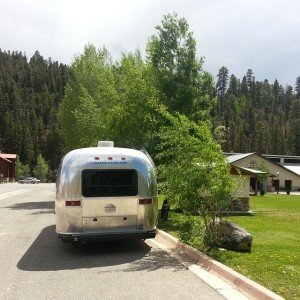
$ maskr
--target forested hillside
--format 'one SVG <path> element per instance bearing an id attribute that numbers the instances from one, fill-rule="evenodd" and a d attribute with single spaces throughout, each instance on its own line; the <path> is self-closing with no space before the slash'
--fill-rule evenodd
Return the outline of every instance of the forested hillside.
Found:
<path id="1" fill-rule="evenodd" d="M 20 161 L 31 166 L 32 169 L 35 164 L 38 154 L 42 154 L 43 158 L 47 161 L 50 168 L 55 169 L 61 158 L 62 150 L 61 152 L 62 142 L 60 136 L 57 119 L 57 111 L 64 95 L 64 89 L 69 80 L 71 72 L 69 67 L 58 62 L 52 62 L 51 59 L 46 60 L 38 51 L 29 59 L 23 54 L 19 52 L 8 52 L 0 50 L 0 150 L 4 153 L 14 153 L 18 154 Z"/>
<path id="2" fill-rule="evenodd" d="M 266 80 L 262 82 L 256 81 L 253 71 L 250 68 L 242 79 L 238 79 L 233 75 L 229 76 L 227 67 L 222 67 L 219 71 L 216 84 L 216 90 L 217 102 L 211 113 L 212 120 L 215 127 L 222 126 L 218 132 L 219 138 L 223 140 L 222 149 L 227 152 L 231 151 L 236 152 L 257 152 L 263 154 L 300 155 L 300 77 L 296 78 L 294 89 L 291 85 L 283 87 L 276 79 L 274 83 L 270 83 Z"/>
<path id="3" fill-rule="evenodd" d="M 135 147 L 157 143 L 153 134 L 161 124 L 158 116 L 152 113 L 153 107 L 162 103 L 172 112 L 178 111 L 194 121 L 200 120 L 202 112 L 211 107 L 209 116 L 213 125 L 214 138 L 222 145 L 223 151 L 300 155 L 300 77 L 295 78 L 295 83 L 284 87 L 278 82 L 256 81 L 254 73 L 249 69 L 242 79 L 231 75 L 226 67 L 221 67 L 215 83 L 211 83 L 212 76 L 202 69 L 203 60 L 195 60 L 196 45 L 186 27 L 178 38 L 186 42 L 181 45 L 161 41 L 156 37 L 151 38 L 147 49 L 148 57 L 145 62 L 138 53 L 124 55 L 120 61 L 113 63 L 107 50 L 103 49 L 97 52 L 93 46 L 86 47 L 83 55 L 77 57 L 73 65 L 69 66 L 45 58 L 37 51 L 30 59 L 20 52 L 0 51 L 0 150 L 4 153 L 16 153 L 22 163 L 30 165 L 31 169 L 35 166 L 37 157 L 40 153 L 52 170 L 57 169 L 60 160 L 67 150 L 75 146 L 95 145 L 90 138 L 91 133 L 96 138 L 116 138 L 119 145 Z M 168 51 L 174 54 L 185 53 L 183 61 L 176 57 L 164 56 Z M 72 137 L 67 141 L 61 130 L 61 126 L 64 126 L 64 133 Z M 175 45 L 175 49 L 168 49 L 169 45 Z M 61 120 L 58 122 L 59 109 Z M 64 106 L 60 105 L 64 98 Z"/>

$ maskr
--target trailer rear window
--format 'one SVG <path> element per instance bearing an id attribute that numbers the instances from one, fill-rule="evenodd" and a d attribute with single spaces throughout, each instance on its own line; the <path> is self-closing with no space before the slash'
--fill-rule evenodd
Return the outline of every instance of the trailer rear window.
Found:
<path id="1" fill-rule="evenodd" d="M 104 197 L 127 196 L 136 196 L 138 192 L 137 178 L 137 174 L 136 170 L 83 170 L 82 175 L 82 195 L 85 197 Z"/>

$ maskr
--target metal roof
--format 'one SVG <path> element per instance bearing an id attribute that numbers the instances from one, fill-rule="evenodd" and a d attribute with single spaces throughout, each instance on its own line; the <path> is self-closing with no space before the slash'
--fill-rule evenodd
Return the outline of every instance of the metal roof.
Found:
<path id="1" fill-rule="evenodd" d="M 229 163 L 232 163 L 240 160 L 247 157 L 252 155 L 257 153 L 248 153 L 242 154 L 244 153 L 238 153 L 240 154 L 236 154 L 230 155 L 226 157 Z"/>
<path id="2" fill-rule="evenodd" d="M 16 159 L 16 154 L 8 154 L 0 153 L 0 158 L 7 159 Z"/>
<path id="3" fill-rule="evenodd" d="M 0 160 L 1 159 L 9 163 L 11 163 L 13 162 L 5 158 L 0 156 Z"/>
<path id="4" fill-rule="evenodd" d="M 239 164 L 235 162 L 237 162 L 242 159 L 250 156 L 254 154 L 259 156 L 270 163 L 274 164 L 281 168 L 286 170 L 296 175 L 296 176 L 300 176 L 300 166 L 299 164 L 295 165 L 291 164 L 283 164 L 273 161 L 268 158 L 258 154 L 259 153 L 254 152 L 252 153 L 225 153 L 223 154 L 227 157 L 226 158 L 230 164 L 234 164 L 236 166 Z M 273 176 L 276 176 L 274 175 L 270 174 Z"/>
<path id="5" fill-rule="evenodd" d="M 248 172 L 252 174 L 258 175 L 262 174 L 266 174 L 266 172 L 255 169 L 240 167 L 239 168 Z"/>
<path id="6" fill-rule="evenodd" d="M 300 175 L 300 166 L 298 165 L 284 165 L 286 164 L 282 165 L 287 169 L 299 175 Z"/>

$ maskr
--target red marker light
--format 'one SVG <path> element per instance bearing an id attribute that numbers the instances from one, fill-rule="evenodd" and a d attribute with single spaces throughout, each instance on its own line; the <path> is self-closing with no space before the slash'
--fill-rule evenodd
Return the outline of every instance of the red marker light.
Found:
<path id="1" fill-rule="evenodd" d="M 95 160 L 100 160 L 100 158 L 98 157 L 94 157 Z"/>
<path id="2" fill-rule="evenodd" d="M 126 157 L 121 157 L 122 162 L 123 161 L 126 160 Z"/>
<path id="3" fill-rule="evenodd" d="M 108 157 L 108 160 L 113 160 L 113 157 Z"/>
<path id="4" fill-rule="evenodd" d="M 65 204 L 67 207 L 76 207 L 81 206 L 81 201 L 79 200 L 73 200 L 69 201 L 66 201 Z"/>
<path id="5" fill-rule="evenodd" d="M 152 204 L 152 199 L 150 198 L 143 198 L 139 199 L 139 204 L 141 205 L 145 205 Z"/>

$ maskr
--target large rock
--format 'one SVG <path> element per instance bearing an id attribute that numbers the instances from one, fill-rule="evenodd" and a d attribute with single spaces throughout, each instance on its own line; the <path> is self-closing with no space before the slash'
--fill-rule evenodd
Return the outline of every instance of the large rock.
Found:
<path id="1" fill-rule="evenodd" d="M 218 247 L 236 251 L 240 251 L 247 252 L 251 251 L 252 241 L 252 235 L 247 231 L 246 230 L 235 223 L 227 220 L 223 220 L 218 223 L 219 238 L 217 242 Z"/>

